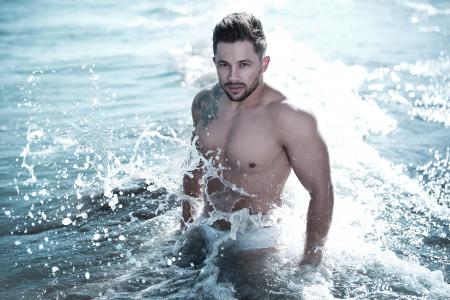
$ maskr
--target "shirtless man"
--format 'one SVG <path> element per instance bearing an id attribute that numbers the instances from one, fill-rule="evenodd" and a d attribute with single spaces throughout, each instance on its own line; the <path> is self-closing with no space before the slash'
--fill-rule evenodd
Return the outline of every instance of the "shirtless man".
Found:
<path id="1" fill-rule="evenodd" d="M 264 83 L 263 76 L 270 62 L 270 56 L 265 56 L 266 42 L 261 22 L 253 16 L 245 13 L 230 14 L 215 26 L 213 37 L 214 62 L 217 72 L 219 82 L 210 89 L 204 90 L 197 94 L 192 103 L 192 115 L 195 129 L 193 138 L 200 153 L 220 170 L 219 177 L 203 179 L 205 165 L 200 161 L 197 168 L 184 176 L 183 185 L 185 194 L 205 200 L 205 214 L 213 209 L 230 212 L 246 207 L 253 214 L 267 214 L 271 209 L 282 205 L 282 190 L 292 169 L 311 197 L 308 210 L 306 240 L 301 264 L 317 265 L 321 261 L 322 251 L 331 222 L 333 206 L 333 189 L 330 177 L 330 169 L 327 148 L 318 132 L 316 121 L 313 116 L 300 109 L 280 92 Z M 192 208 L 188 201 L 184 201 L 182 207 L 182 227 L 192 221 Z M 239 193 L 222 182 L 227 182 L 241 188 L 246 193 Z M 221 226 L 226 227 L 225 221 Z"/>

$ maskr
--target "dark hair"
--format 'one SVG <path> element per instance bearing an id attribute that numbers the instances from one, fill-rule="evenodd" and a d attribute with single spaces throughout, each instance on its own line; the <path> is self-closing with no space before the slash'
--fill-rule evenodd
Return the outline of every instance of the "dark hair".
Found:
<path id="1" fill-rule="evenodd" d="M 253 43 L 254 48 L 260 59 L 262 58 L 266 50 L 267 44 L 262 25 L 259 19 L 252 15 L 253 14 L 242 13 L 234 13 L 229 15 L 224 18 L 215 26 L 213 34 L 213 48 L 214 54 L 216 54 L 218 42 L 232 43 L 238 41 L 248 40 Z"/>

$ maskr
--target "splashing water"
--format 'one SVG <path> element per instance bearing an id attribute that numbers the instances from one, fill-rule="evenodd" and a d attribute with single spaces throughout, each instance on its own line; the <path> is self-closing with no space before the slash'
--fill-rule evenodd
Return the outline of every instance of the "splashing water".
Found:
<path id="1" fill-rule="evenodd" d="M 437 1 L 317 2 L 269 1 L 225 2 L 219 7 L 209 2 L 181 3 L 153 3 L 137 1 L 134 5 L 89 3 L 57 4 L 10 3 L 1 5 L 8 17 L 0 18 L 2 26 L 0 54 L 6 66 L 0 87 L 2 120 L 0 130 L 2 140 L 0 172 L 2 269 L 7 270 L 1 280 L 1 298 L 83 298 L 226 299 L 238 298 L 299 299 L 366 298 L 445 299 L 449 292 L 449 137 L 449 106 L 448 4 Z M 233 229 L 213 246 L 208 255 L 200 251 L 193 256 L 179 247 L 189 236 L 178 232 L 182 175 L 200 159 L 191 149 L 190 102 L 196 91 L 217 79 L 209 59 L 213 54 L 205 39 L 220 17 L 239 8 L 262 16 L 272 61 L 264 79 L 316 116 L 330 151 L 335 194 L 335 212 L 322 266 L 316 269 L 297 267 L 303 246 L 308 195 L 292 175 L 284 193 L 285 205 L 274 213 L 280 222 L 282 246 L 277 253 L 266 253 L 263 259 L 240 257 L 226 250 L 225 245 L 246 230 L 250 217 L 240 210 L 233 218 Z M 193 237 L 191 246 L 203 249 L 200 236 Z M 220 174 L 220 169 L 208 168 L 209 175 Z"/>

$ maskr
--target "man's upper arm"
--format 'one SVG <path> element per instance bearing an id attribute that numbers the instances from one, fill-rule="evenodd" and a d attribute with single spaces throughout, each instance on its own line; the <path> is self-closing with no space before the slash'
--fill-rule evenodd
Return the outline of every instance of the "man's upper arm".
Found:
<path id="1" fill-rule="evenodd" d="M 285 149 L 289 158 L 292 168 L 302 184 L 309 192 L 317 196 L 328 193 L 331 186 L 329 159 L 328 151 L 326 146 L 318 131 L 316 120 L 312 115 L 303 111 L 288 103 L 283 103 L 278 113 L 278 118 L 276 124 L 280 142 Z"/>
<path id="2" fill-rule="evenodd" d="M 194 98 L 191 108 L 193 122 L 194 128 L 192 139 L 194 139 L 197 134 L 197 130 L 200 126 L 203 127 L 207 127 L 210 123 L 218 118 L 219 101 L 223 94 L 223 91 L 220 85 L 218 83 L 209 88 L 205 89 L 198 93 Z"/>
<path id="3" fill-rule="evenodd" d="M 201 197 L 201 181 L 203 174 L 203 164 L 202 160 L 198 160 L 195 164 L 195 167 L 187 172 L 184 176 L 183 181 L 184 192 L 188 195 L 192 197 Z M 199 151 L 198 137 L 196 129 L 199 124 L 201 113 L 201 100 L 203 96 L 204 90 L 195 96 L 192 103 L 191 109 L 193 124 L 194 129 L 193 130 L 191 140 L 191 149 L 190 151 Z M 191 152 L 189 160 L 196 156 Z M 195 150 L 193 146 L 193 142 L 195 145 Z"/>
<path id="4" fill-rule="evenodd" d="M 201 90 L 194 98 L 191 107 L 191 112 L 193 124 L 193 130 L 191 139 L 191 143 L 195 141 L 195 143 L 197 150 L 199 150 L 198 143 L 197 127 L 200 126 L 199 122 L 201 121 L 202 107 L 202 102 L 204 102 L 204 98 L 207 97 L 207 91 L 205 90 Z"/>
<path id="5" fill-rule="evenodd" d="M 202 91 L 196 95 L 193 100 L 191 107 L 191 111 L 194 129 L 194 133 L 196 128 L 200 119 L 201 111 L 201 98 L 202 98 L 205 91 Z"/>

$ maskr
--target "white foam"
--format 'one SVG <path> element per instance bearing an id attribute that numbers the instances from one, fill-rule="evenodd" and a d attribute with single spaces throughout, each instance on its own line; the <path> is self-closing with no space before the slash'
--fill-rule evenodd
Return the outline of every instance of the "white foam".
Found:
<path id="1" fill-rule="evenodd" d="M 62 220 L 62 224 L 65 226 L 69 226 L 68 225 L 72 224 L 72 220 L 69 218 L 65 218 Z"/>

